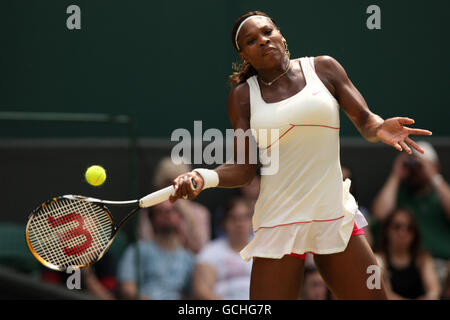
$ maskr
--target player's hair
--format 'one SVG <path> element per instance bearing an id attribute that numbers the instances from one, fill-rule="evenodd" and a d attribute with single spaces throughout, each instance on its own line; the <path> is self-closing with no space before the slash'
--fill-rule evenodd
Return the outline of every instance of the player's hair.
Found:
<path id="1" fill-rule="evenodd" d="M 257 74 L 256 70 L 253 67 L 249 62 L 245 62 L 240 66 L 239 66 L 237 71 L 232 73 L 229 77 L 228 82 L 229 86 L 235 86 L 239 84 L 243 83 L 252 76 Z M 268 17 L 273 23 L 276 26 L 275 20 L 262 11 L 250 11 L 240 16 L 235 22 L 232 29 L 231 35 L 231 39 L 233 47 L 239 52 L 242 51 L 236 45 L 235 37 L 238 28 L 242 21 L 251 16 L 255 15 L 259 15 Z"/>

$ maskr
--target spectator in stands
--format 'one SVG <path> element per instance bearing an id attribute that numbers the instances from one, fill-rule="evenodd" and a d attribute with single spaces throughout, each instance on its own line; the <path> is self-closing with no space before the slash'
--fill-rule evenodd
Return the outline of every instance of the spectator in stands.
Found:
<path id="1" fill-rule="evenodd" d="M 417 143 L 426 153 L 421 154 L 413 150 L 413 155 L 401 154 L 394 161 L 392 170 L 386 182 L 374 200 L 372 211 L 372 215 L 380 222 L 384 221 L 389 213 L 397 207 L 409 208 L 418 223 L 423 239 L 423 246 L 433 257 L 438 270 L 438 275 L 442 283 L 447 272 L 447 263 L 450 258 L 450 187 L 440 173 L 440 166 L 437 154 L 432 145 L 427 142 L 421 141 Z"/>
<path id="2" fill-rule="evenodd" d="M 377 253 L 382 268 L 388 294 L 389 299 L 438 299 L 440 294 L 440 286 L 433 260 L 427 252 L 421 249 L 421 242 L 420 231 L 412 213 L 405 209 L 398 208 L 386 218 L 382 228 L 380 247 Z"/>
<path id="3" fill-rule="evenodd" d="M 249 203 L 251 207 L 251 211 L 253 212 L 254 210 L 255 204 L 258 198 L 260 189 L 260 184 L 261 178 L 259 175 L 255 175 L 253 179 L 249 184 L 244 186 L 239 189 L 240 193 Z"/>
<path id="4" fill-rule="evenodd" d="M 116 275 L 116 267 L 117 263 L 115 258 L 110 251 L 107 251 L 105 255 L 97 262 L 93 266 L 81 269 L 81 279 L 82 283 L 81 288 L 96 298 L 104 300 L 111 300 L 116 299 L 117 288 Z M 68 279 L 72 275 L 69 273 L 56 271 L 43 267 L 40 274 L 41 278 L 44 282 L 60 286 L 66 288 Z"/>
<path id="5" fill-rule="evenodd" d="M 182 216 L 175 206 L 168 201 L 166 201 L 149 209 L 149 214 L 154 233 L 153 239 L 149 241 L 141 241 L 128 247 L 120 261 L 118 275 L 120 286 L 121 296 L 126 299 L 145 299 L 174 300 L 190 297 L 191 276 L 195 261 L 193 254 L 181 245 L 178 229 L 182 222 Z M 140 289 L 138 293 L 138 280 Z"/>
<path id="6" fill-rule="evenodd" d="M 303 300 L 329 300 L 331 295 L 322 277 L 317 269 L 313 264 L 309 266 L 305 266 L 303 283 L 301 296 L 299 297 Z"/>
<path id="7" fill-rule="evenodd" d="M 116 278 L 117 264 L 116 260 L 110 251 L 106 251 L 108 252 L 102 257 L 102 259 L 90 267 L 81 269 L 82 271 L 82 280 L 83 280 L 85 289 L 90 293 L 96 297 L 103 300 L 111 300 L 116 299 L 117 283 Z"/>
<path id="8" fill-rule="evenodd" d="M 441 299 L 442 300 L 450 300 L 450 262 L 449 260 L 448 266 L 448 270 L 446 278 L 442 292 Z"/>
<path id="9" fill-rule="evenodd" d="M 229 203 L 225 211 L 223 226 L 226 235 L 215 240 L 206 245 L 197 257 L 196 265 L 194 273 L 194 291 L 196 299 L 215 299 L 248 300 L 251 270 L 252 263 L 246 261 L 241 258 L 239 252 L 247 245 L 250 240 L 252 232 L 251 220 L 252 212 L 251 204 L 243 198 L 233 198 Z"/>
<path id="10" fill-rule="evenodd" d="M 208 209 L 204 206 L 194 201 L 180 199 L 175 204 L 177 210 L 181 213 L 184 218 L 179 229 L 180 235 L 180 240 L 185 248 L 189 249 L 194 253 L 198 253 L 205 244 L 209 241 L 211 237 L 210 214 Z M 171 185 L 173 180 L 179 175 L 192 169 L 189 165 L 183 163 L 176 165 L 169 156 L 160 160 L 156 168 L 153 183 L 153 190 L 158 190 Z M 144 211 L 139 217 L 139 238 L 143 240 L 150 240 L 153 236 L 153 231 L 147 215 Z"/>
<path id="11" fill-rule="evenodd" d="M 237 197 L 241 197 L 247 200 L 251 208 L 252 216 L 253 214 L 255 205 L 259 195 L 261 177 L 257 174 L 249 184 L 239 188 L 234 196 Z M 224 218 L 225 212 L 225 205 L 219 205 L 214 212 L 213 223 L 213 234 L 216 239 L 220 237 L 225 236 L 224 231 L 222 226 L 222 222 Z"/>

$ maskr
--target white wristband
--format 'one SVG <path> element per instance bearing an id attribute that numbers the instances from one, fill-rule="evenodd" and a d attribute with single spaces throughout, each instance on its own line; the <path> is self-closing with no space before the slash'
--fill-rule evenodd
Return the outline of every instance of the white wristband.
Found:
<path id="1" fill-rule="evenodd" d="M 216 171 L 208 169 L 198 168 L 199 169 L 194 169 L 193 171 L 198 173 L 203 179 L 204 180 L 204 184 L 202 190 L 215 187 L 219 184 L 219 177 Z"/>
<path id="2" fill-rule="evenodd" d="M 433 176 L 431 180 L 432 185 L 436 187 L 441 184 L 444 180 L 442 175 L 441 174 L 437 174 Z"/>

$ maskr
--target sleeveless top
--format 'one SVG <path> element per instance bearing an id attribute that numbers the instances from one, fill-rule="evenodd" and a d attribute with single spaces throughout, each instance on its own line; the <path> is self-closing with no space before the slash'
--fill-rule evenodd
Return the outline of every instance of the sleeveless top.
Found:
<path id="1" fill-rule="evenodd" d="M 259 149 L 262 163 L 260 193 L 254 209 L 253 228 L 255 236 L 250 244 L 240 253 L 246 259 L 256 256 L 279 258 L 284 254 L 293 252 L 301 254 L 308 251 L 325 254 L 344 251 L 356 221 L 358 228 L 368 225 L 349 191 L 351 180 L 343 181 L 340 162 L 339 127 L 339 104 L 316 74 L 314 67 L 314 57 L 305 57 L 290 62 L 300 64 L 307 85 L 302 90 L 290 97 L 276 103 L 268 103 L 263 100 L 256 75 L 247 80 L 250 92 L 250 126 Z M 291 237 L 287 238 L 286 232 L 291 233 Z M 261 247 L 260 241 L 267 242 Z"/>
<path id="2" fill-rule="evenodd" d="M 387 268 L 389 272 L 390 276 L 390 281 L 393 291 L 398 294 L 406 298 L 413 299 L 417 298 L 425 293 L 424 287 L 421 276 L 413 258 L 410 263 L 407 267 L 403 268 L 395 268 L 392 264 L 390 260 L 389 254 L 386 254 L 386 258 Z"/>

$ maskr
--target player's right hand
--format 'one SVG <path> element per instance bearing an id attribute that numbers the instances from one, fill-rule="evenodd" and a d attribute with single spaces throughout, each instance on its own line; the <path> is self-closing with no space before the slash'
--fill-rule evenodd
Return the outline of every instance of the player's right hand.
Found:
<path id="1" fill-rule="evenodd" d="M 203 179 L 199 173 L 191 171 L 187 173 L 182 174 L 173 180 L 173 186 L 175 190 L 174 194 L 169 197 L 169 201 L 173 203 L 174 202 L 179 199 L 185 199 L 192 200 L 196 198 L 203 188 L 204 183 Z M 192 179 L 195 181 L 191 182 L 191 180 Z"/>

